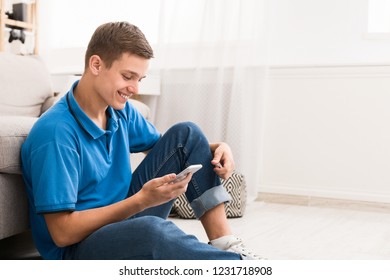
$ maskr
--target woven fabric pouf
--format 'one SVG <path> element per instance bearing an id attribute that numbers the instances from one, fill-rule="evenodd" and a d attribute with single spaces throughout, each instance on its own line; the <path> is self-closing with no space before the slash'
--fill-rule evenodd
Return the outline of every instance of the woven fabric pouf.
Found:
<path id="1" fill-rule="evenodd" d="M 226 180 L 221 180 L 223 185 L 232 198 L 230 202 L 225 203 L 225 208 L 226 214 L 228 218 L 235 218 L 242 217 L 244 214 L 246 206 L 247 196 L 246 184 L 244 176 L 239 173 L 235 172 Z M 194 213 L 184 193 L 175 200 L 173 207 L 172 213 L 183 219 L 191 219 L 195 218 Z"/>

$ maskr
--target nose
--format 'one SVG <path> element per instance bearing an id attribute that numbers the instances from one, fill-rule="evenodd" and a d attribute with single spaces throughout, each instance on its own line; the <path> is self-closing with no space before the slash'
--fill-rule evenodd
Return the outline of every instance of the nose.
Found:
<path id="1" fill-rule="evenodd" d="M 132 94 L 138 94 L 138 88 L 139 90 L 138 82 L 135 82 L 133 83 L 127 87 L 127 91 Z"/>

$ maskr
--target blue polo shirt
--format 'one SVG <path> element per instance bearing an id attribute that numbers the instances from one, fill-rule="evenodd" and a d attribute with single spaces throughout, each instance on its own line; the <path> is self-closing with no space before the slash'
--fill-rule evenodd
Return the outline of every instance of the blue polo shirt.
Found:
<path id="1" fill-rule="evenodd" d="M 104 206 L 126 199 L 132 177 L 129 155 L 133 152 L 138 152 L 150 149 L 160 137 L 160 133 L 128 102 L 123 110 L 107 109 L 107 130 L 102 130 L 85 114 L 74 98 L 73 90 L 77 85 L 77 81 L 68 93 L 60 100 L 36 122 L 22 147 L 21 154 L 23 176 L 28 194 L 31 226 L 34 240 L 39 251 L 44 259 L 62 259 L 62 249 L 56 246 L 49 233 L 42 213 L 50 212 L 82 210 Z"/>

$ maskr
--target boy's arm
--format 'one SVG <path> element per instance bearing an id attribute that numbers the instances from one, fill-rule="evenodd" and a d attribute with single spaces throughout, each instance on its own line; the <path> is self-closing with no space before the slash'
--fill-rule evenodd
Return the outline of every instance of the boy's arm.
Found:
<path id="1" fill-rule="evenodd" d="M 191 173 L 182 181 L 172 184 L 169 182 L 176 178 L 176 174 L 168 174 L 168 175 L 151 180 L 145 184 L 139 192 L 132 196 L 114 204 L 98 208 L 72 212 L 68 211 L 64 212 L 48 213 L 44 214 L 47 226 L 52 238 L 58 247 L 63 247 L 71 245 L 81 241 L 89 235 L 101 227 L 111 223 L 120 221 L 132 216 L 142 211 L 147 208 L 159 205 L 167 202 L 177 197 L 186 191 L 187 185 L 191 178 Z"/>

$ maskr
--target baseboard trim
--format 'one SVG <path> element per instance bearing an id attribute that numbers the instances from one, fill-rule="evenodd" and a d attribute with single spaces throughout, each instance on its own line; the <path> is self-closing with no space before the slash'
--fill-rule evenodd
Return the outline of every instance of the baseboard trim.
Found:
<path id="1" fill-rule="evenodd" d="M 256 201 L 260 201 L 270 203 L 287 204 L 313 207 L 332 208 L 352 210 L 368 211 L 377 212 L 383 212 L 390 213 L 390 203 L 373 202 L 367 201 L 362 201 L 350 200 L 319 197 L 300 195 L 295 195 L 275 193 L 259 192 Z"/>

